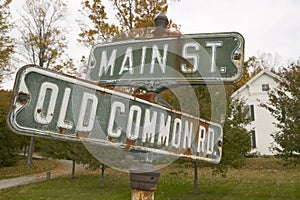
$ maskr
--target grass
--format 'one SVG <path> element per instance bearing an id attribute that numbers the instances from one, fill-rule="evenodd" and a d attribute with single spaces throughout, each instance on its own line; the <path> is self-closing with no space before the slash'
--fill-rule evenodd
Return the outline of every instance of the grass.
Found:
<path id="1" fill-rule="evenodd" d="M 52 160 L 38 159 L 34 158 L 33 161 L 33 167 L 30 168 L 26 167 L 26 159 L 25 159 L 22 157 L 20 157 L 20 158 L 15 166 L 9 167 L 0 167 L 0 179 L 5 179 L 10 178 L 23 176 L 36 173 L 43 172 L 54 169 L 55 168 L 58 166 L 57 162 L 56 162 Z"/>
<path id="2" fill-rule="evenodd" d="M 282 162 L 274 158 L 252 158 L 247 160 L 247 166 L 242 169 L 237 170 L 233 169 L 229 170 L 226 178 L 220 176 L 212 175 L 211 169 L 207 168 L 199 168 L 199 194 L 193 194 L 193 167 L 192 163 L 176 162 L 166 168 L 160 170 L 161 174 L 157 189 L 155 193 L 155 199 L 158 200 L 204 199 L 261 199 L 300 199 L 300 168 L 289 168 L 283 167 Z M 100 172 L 78 176 L 73 180 L 68 177 L 64 177 L 47 181 L 21 186 L 5 190 L 0 192 L 0 196 L 4 199 L 34 199 L 60 199 L 65 200 L 70 199 L 74 200 L 79 199 L 118 199 L 130 199 L 129 174 L 120 172 L 108 168 L 105 173 L 105 186 L 100 188 Z"/>

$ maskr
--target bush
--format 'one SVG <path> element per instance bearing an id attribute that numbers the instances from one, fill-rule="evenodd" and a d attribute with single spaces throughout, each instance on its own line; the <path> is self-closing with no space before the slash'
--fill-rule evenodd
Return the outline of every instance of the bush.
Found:
<path id="1" fill-rule="evenodd" d="M 0 167 L 6 167 L 15 165 L 17 161 L 17 147 L 16 143 L 15 136 L 8 128 L 4 122 L 0 122 Z"/>

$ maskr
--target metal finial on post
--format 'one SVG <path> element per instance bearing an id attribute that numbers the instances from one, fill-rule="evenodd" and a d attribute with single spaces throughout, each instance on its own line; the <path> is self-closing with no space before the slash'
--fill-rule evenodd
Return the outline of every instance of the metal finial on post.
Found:
<path id="1" fill-rule="evenodd" d="M 166 13 L 161 12 L 155 17 L 154 21 L 155 25 L 155 27 L 160 28 L 167 28 L 167 27 L 169 23 L 168 17 L 164 14 Z"/>
<path id="2" fill-rule="evenodd" d="M 169 23 L 169 21 L 166 15 L 164 14 L 166 13 L 160 12 L 155 18 L 154 20 L 155 26 L 156 27 L 153 33 L 156 36 L 161 36 L 162 34 L 166 32 L 167 27 Z"/>

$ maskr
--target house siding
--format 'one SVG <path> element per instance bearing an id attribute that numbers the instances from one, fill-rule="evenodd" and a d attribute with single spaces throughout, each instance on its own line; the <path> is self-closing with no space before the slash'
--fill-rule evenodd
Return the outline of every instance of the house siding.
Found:
<path id="1" fill-rule="evenodd" d="M 277 130 L 274 124 L 276 121 L 269 111 L 259 105 L 262 103 L 267 103 L 269 98 L 268 96 L 268 92 L 262 90 L 262 84 L 269 84 L 269 91 L 277 87 L 276 77 L 275 73 L 274 75 L 269 72 L 268 73 L 263 71 L 249 81 L 242 87 L 236 92 L 232 96 L 232 98 L 241 98 L 241 97 L 245 99 L 247 105 L 253 105 L 254 111 L 254 121 L 250 125 L 246 126 L 249 131 L 254 130 L 255 132 L 256 146 L 257 147 L 252 149 L 251 153 L 257 152 L 261 155 L 272 155 L 274 154 L 271 148 L 274 141 L 272 134 Z"/>

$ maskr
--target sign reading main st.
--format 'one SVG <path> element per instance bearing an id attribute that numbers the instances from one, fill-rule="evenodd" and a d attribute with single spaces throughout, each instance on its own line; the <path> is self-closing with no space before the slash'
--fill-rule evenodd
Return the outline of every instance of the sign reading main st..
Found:
<path id="1" fill-rule="evenodd" d="M 41 68 L 32 66 L 25 66 L 18 71 L 13 92 L 14 96 L 8 118 L 8 123 L 15 132 L 22 134 L 75 141 L 85 141 L 101 145 L 110 145 L 127 150 L 135 150 L 195 159 L 204 160 L 214 163 L 219 163 L 222 155 L 222 148 L 223 134 L 221 125 L 177 111 L 171 109 L 128 94 L 109 89 L 106 87 L 84 80 L 74 78 Z"/>
<path id="2" fill-rule="evenodd" d="M 242 74 L 242 69 L 244 53 L 244 39 L 239 33 L 233 32 L 228 33 L 198 34 L 184 35 L 168 38 L 157 38 L 119 41 L 97 45 L 92 48 L 90 55 L 87 79 L 97 83 L 101 83 L 107 85 L 133 85 L 142 86 L 145 81 L 153 81 L 164 82 L 164 84 L 209 84 L 217 82 L 231 83 L 238 80 Z"/>

